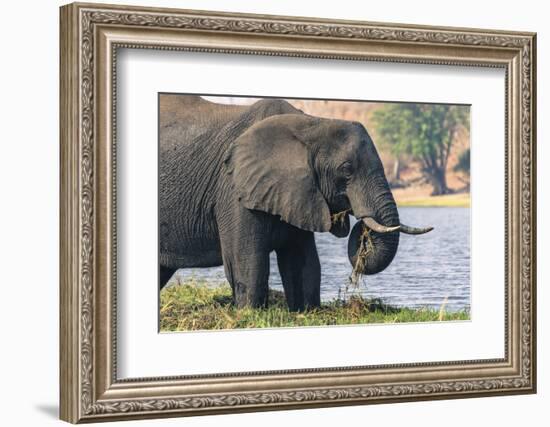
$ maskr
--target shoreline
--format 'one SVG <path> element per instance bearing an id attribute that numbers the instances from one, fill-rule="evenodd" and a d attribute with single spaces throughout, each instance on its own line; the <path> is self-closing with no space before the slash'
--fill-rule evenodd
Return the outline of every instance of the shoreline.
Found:
<path id="1" fill-rule="evenodd" d="M 160 294 L 160 332 L 236 329 L 295 327 L 364 324 L 411 323 L 427 322 L 462 321 L 470 320 L 469 310 L 456 311 L 447 311 L 445 301 L 439 309 L 421 308 L 416 309 L 389 305 L 378 298 L 367 299 L 360 296 L 352 296 L 345 300 L 336 300 L 322 303 L 321 307 L 298 312 L 288 311 L 283 292 L 275 290 L 269 290 L 269 307 L 256 309 L 247 307 L 239 309 L 232 305 L 231 288 L 227 285 L 211 288 L 205 283 L 191 280 L 182 284 L 164 288 Z"/>
<path id="2" fill-rule="evenodd" d="M 469 208 L 471 205 L 471 200 L 470 193 L 461 193 L 457 194 L 451 194 L 439 196 L 413 197 L 395 197 L 396 201 L 398 207 L 456 207 Z"/>

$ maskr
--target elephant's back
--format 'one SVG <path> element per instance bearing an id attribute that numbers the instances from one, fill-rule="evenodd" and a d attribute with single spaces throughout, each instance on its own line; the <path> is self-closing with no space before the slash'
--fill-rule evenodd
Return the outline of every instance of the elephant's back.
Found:
<path id="1" fill-rule="evenodd" d="M 217 174 L 225 149 L 226 141 L 218 137 L 219 131 L 242 113 L 243 107 L 229 105 L 215 104 L 195 95 L 163 94 L 159 100 L 160 113 L 159 120 L 159 170 L 161 203 L 175 198 L 181 206 L 182 194 L 186 194 L 186 199 L 199 192 L 208 193 L 211 189 L 206 178 Z M 200 199 L 203 205 L 206 200 Z"/>
<path id="2" fill-rule="evenodd" d="M 220 129 L 229 122 L 239 116 L 243 111 L 245 107 L 233 105 L 229 105 L 217 104 L 206 100 L 199 96 L 193 95 L 169 94 L 161 94 L 159 98 L 159 126 L 161 151 L 164 149 L 172 149 L 174 144 L 185 145 L 190 144 L 202 135 L 215 129 Z"/>

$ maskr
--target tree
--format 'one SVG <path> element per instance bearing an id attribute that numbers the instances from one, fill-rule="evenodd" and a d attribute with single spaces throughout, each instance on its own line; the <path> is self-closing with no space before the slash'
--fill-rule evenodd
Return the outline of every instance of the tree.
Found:
<path id="1" fill-rule="evenodd" d="M 454 168 L 455 171 L 464 173 L 465 175 L 469 177 L 470 173 L 470 149 L 468 148 L 461 153 L 458 158 L 458 161 Z"/>
<path id="2" fill-rule="evenodd" d="M 470 181 L 470 148 L 466 148 L 458 157 L 458 163 L 453 168 L 455 172 L 460 172 L 464 175 L 465 179 L 458 177 L 460 180 L 466 184 L 466 186 L 464 190 L 469 191 Z"/>
<path id="3" fill-rule="evenodd" d="M 397 145 L 400 138 L 399 135 L 400 130 L 403 125 L 399 110 L 395 108 L 386 108 L 390 106 L 386 106 L 379 110 L 375 110 L 373 114 L 373 120 L 377 126 L 376 128 L 377 136 L 376 143 L 387 149 L 391 153 L 394 158 L 394 162 L 392 172 L 389 177 L 390 185 L 398 184 L 401 180 L 400 174 L 402 165 L 402 152 Z"/>
<path id="4" fill-rule="evenodd" d="M 373 117 L 380 142 L 390 147 L 390 151 L 397 159 L 400 155 L 408 154 L 421 163 L 423 176 L 433 185 L 432 195 L 438 195 L 450 193 L 446 181 L 446 172 L 449 154 L 458 132 L 461 127 L 469 129 L 469 122 L 468 107 L 449 105 L 411 104 L 388 104 L 373 113 Z"/>

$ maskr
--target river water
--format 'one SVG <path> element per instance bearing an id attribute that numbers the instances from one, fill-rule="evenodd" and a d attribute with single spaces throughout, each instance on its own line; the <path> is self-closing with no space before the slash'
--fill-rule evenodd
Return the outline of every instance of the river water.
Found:
<path id="1" fill-rule="evenodd" d="M 446 310 L 456 311 L 470 308 L 470 208 L 434 207 L 403 207 L 399 209 L 401 222 L 415 226 L 434 226 L 434 231 L 421 236 L 401 235 L 399 249 L 391 265 L 381 273 L 371 276 L 363 276 L 357 290 L 348 285 L 352 267 L 347 258 L 347 238 L 339 239 L 328 233 L 316 233 L 315 237 L 321 265 L 321 299 L 326 301 L 357 293 L 370 298 L 377 297 L 389 304 L 413 308 L 428 307 L 438 309 L 446 299 Z M 223 266 L 211 268 L 195 268 L 178 270 L 173 280 L 183 280 L 190 278 L 207 281 L 212 284 L 220 284 L 226 282 Z M 282 290 L 275 254 L 271 253 L 270 288 Z"/>

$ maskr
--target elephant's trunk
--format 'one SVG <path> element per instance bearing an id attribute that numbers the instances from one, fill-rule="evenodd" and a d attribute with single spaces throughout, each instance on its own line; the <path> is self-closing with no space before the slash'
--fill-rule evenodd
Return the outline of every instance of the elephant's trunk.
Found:
<path id="1" fill-rule="evenodd" d="M 369 177 L 353 187 L 349 195 L 354 214 L 359 220 L 352 229 L 348 242 L 348 256 L 353 268 L 354 274 L 372 275 L 380 272 L 387 268 L 395 256 L 399 243 L 400 233 L 417 235 L 426 233 L 432 230 L 432 227 L 422 228 L 411 227 L 400 223 L 397 207 L 384 175 L 381 173 L 369 179 Z"/>
<path id="2" fill-rule="evenodd" d="M 368 177 L 356 183 L 349 195 L 354 214 L 360 220 L 356 223 L 351 232 L 348 242 L 348 256 L 356 274 L 372 275 L 383 271 L 392 261 L 396 253 L 399 243 L 400 231 L 400 225 L 398 209 L 383 173 L 377 176 Z"/>

